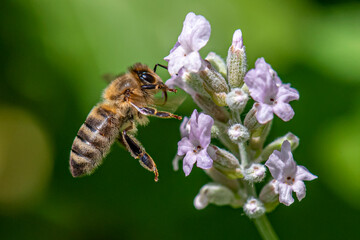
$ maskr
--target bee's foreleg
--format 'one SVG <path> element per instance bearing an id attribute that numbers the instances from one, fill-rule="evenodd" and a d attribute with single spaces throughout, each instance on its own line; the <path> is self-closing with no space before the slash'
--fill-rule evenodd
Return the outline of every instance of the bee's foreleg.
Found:
<path id="1" fill-rule="evenodd" d="M 158 180 L 158 171 L 155 163 L 149 154 L 141 147 L 139 142 L 133 137 L 131 137 L 128 135 L 126 130 L 124 130 L 121 134 L 120 132 L 119 141 L 124 145 L 125 145 L 128 150 L 135 159 L 139 159 L 140 164 L 146 169 L 150 171 L 154 172 L 155 176 L 154 180 L 157 182 Z"/>
<path id="2" fill-rule="evenodd" d="M 132 103 L 131 103 L 140 113 L 144 115 L 155 116 L 161 118 L 175 118 L 179 120 L 183 119 L 182 118 L 181 116 L 176 115 L 169 112 L 161 111 L 156 110 L 158 109 L 147 107 L 139 107 Z"/>

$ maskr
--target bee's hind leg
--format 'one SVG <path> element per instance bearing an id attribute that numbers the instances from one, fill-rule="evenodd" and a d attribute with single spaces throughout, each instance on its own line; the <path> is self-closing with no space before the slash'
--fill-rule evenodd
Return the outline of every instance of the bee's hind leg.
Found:
<path id="1" fill-rule="evenodd" d="M 154 180 L 157 182 L 158 180 L 158 171 L 155 163 L 149 154 L 143 149 L 138 141 L 134 137 L 127 134 L 127 131 L 129 131 L 129 128 L 123 131 L 120 135 L 118 139 L 121 144 L 123 144 L 135 159 L 139 159 L 140 164 L 146 169 L 150 171 L 154 172 L 155 176 Z"/>

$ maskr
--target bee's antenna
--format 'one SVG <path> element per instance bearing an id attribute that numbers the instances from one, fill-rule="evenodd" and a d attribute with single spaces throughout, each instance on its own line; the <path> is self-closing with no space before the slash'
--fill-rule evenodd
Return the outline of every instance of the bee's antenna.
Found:
<path id="1" fill-rule="evenodd" d="M 165 69 L 168 69 L 168 67 L 161 64 L 156 64 L 154 67 L 154 72 L 156 72 L 157 66 L 159 66 Z"/>

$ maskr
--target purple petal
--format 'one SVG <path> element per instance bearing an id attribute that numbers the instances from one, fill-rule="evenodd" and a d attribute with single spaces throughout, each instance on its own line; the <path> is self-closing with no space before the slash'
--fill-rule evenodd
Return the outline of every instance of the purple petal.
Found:
<path id="1" fill-rule="evenodd" d="M 280 157 L 284 164 L 284 166 L 282 169 L 283 173 L 283 177 L 288 177 L 295 178 L 296 170 L 297 172 L 297 167 L 296 163 L 293 158 L 291 151 L 291 146 L 290 142 L 286 140 L 282 144 L 281 152 L 281 156 Z"/>
<path id="2" fill-rule="evenodd" d="M 184 68 L 181 68 L 178 74 L 172 75 L 170 79 L 166 81 L 166 85 L 170 87 L 174 87 L 176 86 L 182 89 L 190 95 L 194 95 L 196 92 L 182 80 L 182 77 L 184 72 Z"/>
<path id="3" fill-rule="evenodd" d="M 293 191 L 295 192 L 298 199 L 300 202 L 306 195 L 306 189 L 305 185 L 303 181 L 295 181 L 295 182 L 292 186 Z"/>
<path id="4" fill-rule="evenodd" d="M 245 76 L 244 80 L 249 89 L 251 97 L 256 101 L 259 102 L 263 102 L 265 97 L 264 97 L 266 93 L 264 91 L 265 87 L 265 81 L 260 77 L 258 75 L 259 72 L 255 69 L 250 69 Z"/>
<path id="5" fill-rule="evenodd" d="M 194 164 L 196 161 L 196 154 L 191 151 L 192 152 L 188 152 L 183 160 L 183 170 L 186 176 L 188 176 L 190 173 L 192 169 Z"/>
<path id="6" fill-rule="evenodd" d="M 189 137 L 190 141 L 198 141 L 199 137 L 201 133 L 201 129 L 198 126 L 198 119 L 199 115 L 197 110 L 195 108 L 191 116 L 189 122 L 190 120 L 190 130 Z"/>
<path id="7" fill-rule="evenodd" d="M 273 110 L 276 115 L 281 119 L 286 122 L 292 119 L 294 115 L 294 112 L 290 104 L 282 102 L 278 102 L 273 106 Z"/>
<path id="8" fill-rule="evenodd" d="M 294 100 L 298 100 L 299 98 L 299 94 L 297 90 L 293 88 L 290 87 L 290 84 L 284 84 L 279 87 L 279 88 L 276 99 L 277 99 L 277 101 L 283 102 L 287 103 Z"/>
<path id="9" fill-rule="evenodd" d="M 242 33 L 240 29 L 238 29 L 234 32 L 232 42 L 232 46 L 234 46 L 235 50 L 237 50 L 243 48 L 243 42 Z"/>
<path id="10" fill-rule="evenodd" d="M 271 106 L 266 104 L 259 103 L 255 105 L 257 111 L 256 113 L 256 117 L 259 123 L 264 124 L 268 122 L 273 119 L 273 110 Z"/>
<path id="11" fill-rule="evenodd" d="M 193 152 L 194 147 L 191 141 L 186 137 L 182 138 L 178 143 L 178 153 L 176 153 L 180 156 L 182 156 L 188 153 L 189 152 Z"/>
<path id="12" fill-rule="evenodd" d="M 182 138 L 190 136 L 189 135 L 189 133 L 187 128 L 187 124 L 189 120 L 189 118 L 188 117 L 184 117 L 184 118 L 180 126 L 180 133 Z"/>
<path id="13" fill-rule="evenodd" d="M 274 151 L 270 156 L 268 160 L 267 160 L 265 164 L 268 168 L 270 172 L 274 179 L 278 180 L 282 180 L 283 176 L 282 175 L 282 169 L 283 169 L 285 165 L 281 158 L 280 159 L 281 154 L 279 151 L 275 150 Z"/>
<path id="14" fill-rule="evenodd" d="M 200 15 L 195 15 L 195 14 L 191 12 L 189 13 L 188 13 L 183 24 L 183 28 L 178 40 L 180 43 L 188 52 L 193 51 L 197 51 L 204 47 L 208 41 L 210 37 L 211 29 L 210 23 L 202 16 Z"/>
<path id="15" fill-rule="evenodd" d="M 212 167 L 213 163 L 213 161 L 208 154 L 206 149 L 204 149 L 199 152 L 199 153 L 196 154 L 197 167 L 204 169 L 208 169 Z"/>
<path id="16" fill-rule="evenodd" d="M 196 51 L 189 53 L 185 58 L 184 63 L 184 67 L 190 72 L 198 72 L 200 69 L 202 64 L 202 60 L 200 54 L 197 52 Z"/>
<path id="17" fill-rule="evenodd" d="M 292 196 L 292 187 L 290 185 L 282 183 L 279 183 L 278 189 L 279 193 L 279 202 L 280 202 L 287 206 L 291 205 L 294 201 L 294 200 Z"/>
<path id="18" fill-rule="evenodd" d="M 179 46 L 171 53 L 166 57 L 165 57 L 169 63 L 168 64 L 168 71 L 171 76 L 177 74 L 184 65 L 186 52 L 182 46 Z"/>
<path id="19" fill-rule="evenodd" d="M 177 41 L 174 46 L 170 51 L 171 54 L 176 48 L 178 48 L 180 45 L 181 44 Z M 166 60 L 165 58 L 164 60 Z"/>
<path id="20" fill-rule="evenodd" d="M 297 166 L 296 179 L 296 180 L 305 181 L 310 181 L 315 179 L 318 178 L 317 176 L 312 174 L 303 166 Z"/>
<path id="21" fill-rule="evenodd" d="M 214 124 L 214 120 L 208 115 L 201 113 L 198 118 L 198 125 L 201 129 L 200 135 L 198 136 L 201 147 L 205 149 L 206 148 L 207 148 L 210 143 L 211 139 L 211 128 L 213 125 Z"/>

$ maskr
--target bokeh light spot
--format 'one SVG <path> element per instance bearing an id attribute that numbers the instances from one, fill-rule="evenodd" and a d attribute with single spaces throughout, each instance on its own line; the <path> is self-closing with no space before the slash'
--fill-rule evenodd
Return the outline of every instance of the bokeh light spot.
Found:
<path id="1" fill-rule="evenodd" d="M 44 130 L 41 126 L 38 121 L 27 112 L 23 110 L 9 107 L 0 107 L 0 199 L 0 209 L 4 211 L 21 209 L 26 206 L 32 205 L 39 200 L 50 179 L 53 166 L 53 159 L 50 142 Z"/>
<path id="2" fill-rule="evenodd" d="M 319 151 L 317 151 L 320 155 L 318 156 L 322 163 L 322 173 L 319 173 L 319 178 L 324 182 L 337 194 L 348 203 L 357 208 L 360 209 L 360 133 L 360 115 L 356 115 L 347 118 L 335 119 L 332 124 L 326 126 L 316 140 L 316 147 L 320 147 Z"/>

